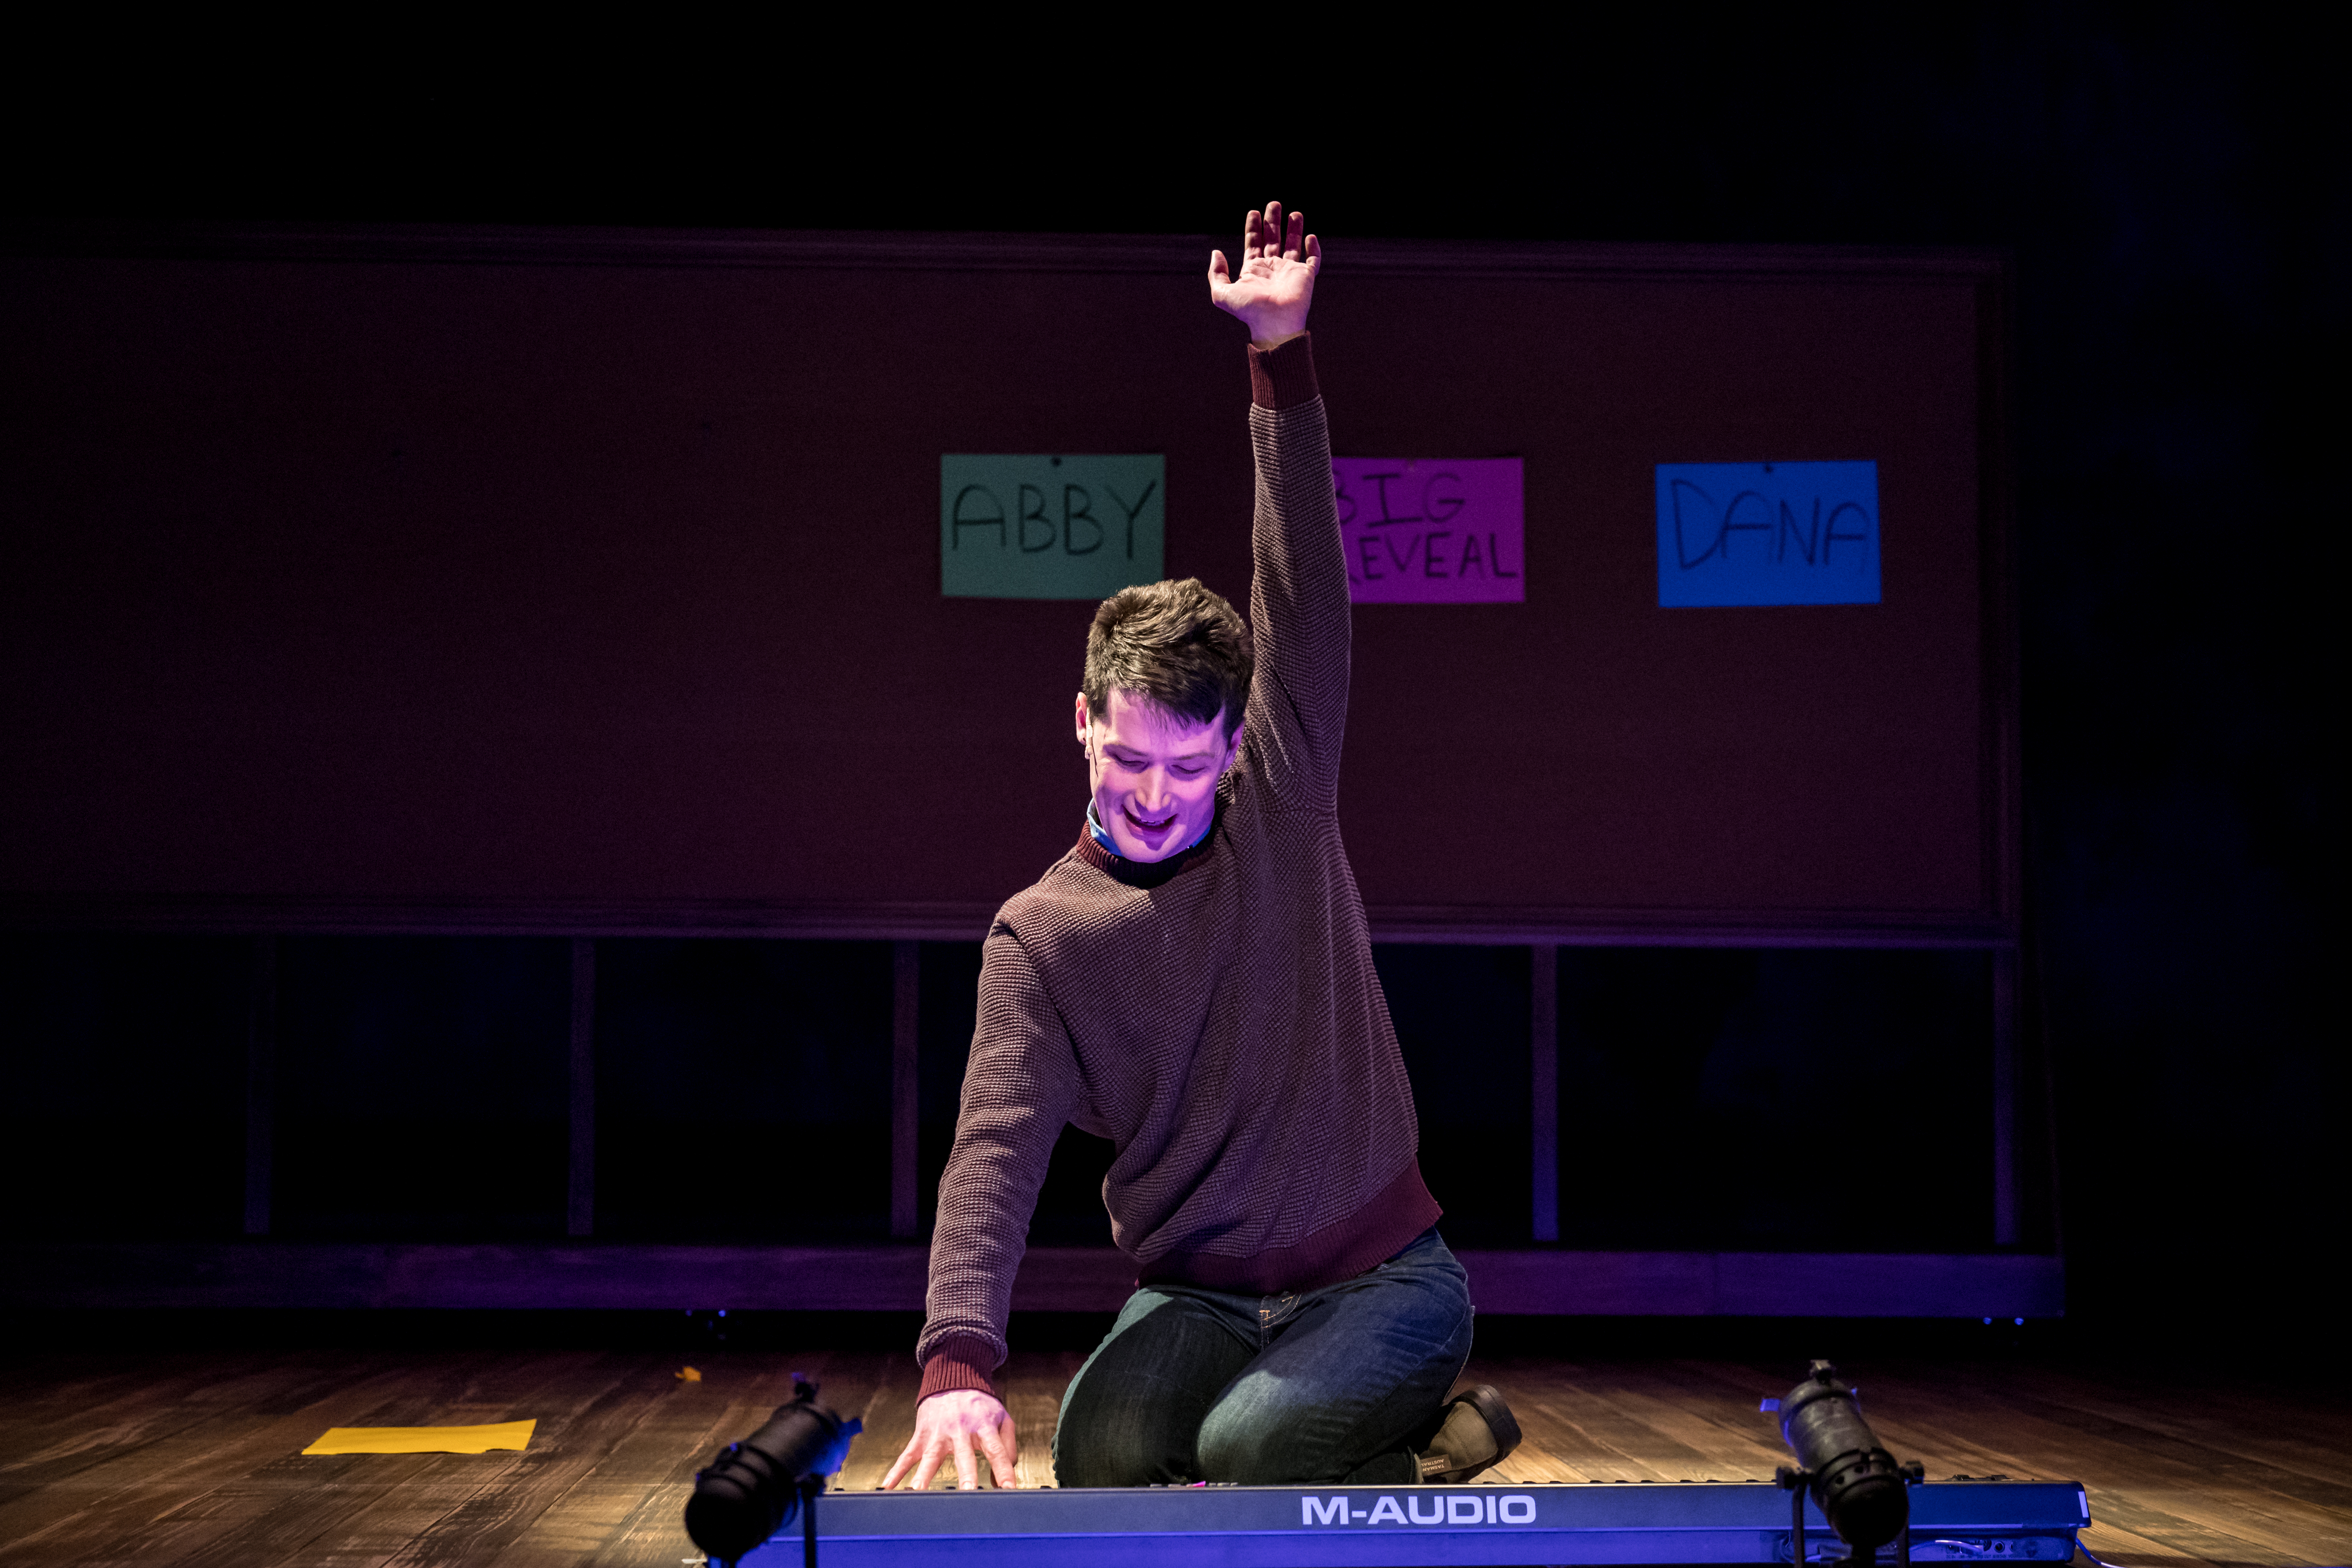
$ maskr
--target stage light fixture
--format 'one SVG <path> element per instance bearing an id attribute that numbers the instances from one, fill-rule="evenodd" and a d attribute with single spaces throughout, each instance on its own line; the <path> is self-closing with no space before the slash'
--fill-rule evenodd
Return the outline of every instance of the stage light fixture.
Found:
<path id="1" fill-rule="evenodd" d="M 837 1472 L 845 1462 L 850 1439 L 863 1428 L 860 1419 L 845 1420 L 816 1402 L 817 1387 L 800 1373 L 794 1373 L 793 1401 L 778 1407 L 767 1422 L 750 1436 L 721 1450 L 696 1477 L 696 1487 L 685 1508 L 685 1524 L 689 1536 L 717 1567 L 733 1563 L 771 1538 L 799 1512 L 803 1520 L 804 1562 L 813 1568 L 815 1562 L 814 1507 L 827 1475 Z"/>
<path id="2" fill-rule="evenodd" d="M 1809 1491 L 1834 1531 L 1858 1555 L 1900 1539 L 1906 1547 L 1901 1560 L 1907 1563 L 1908 1484 L 1925 1479 L 1921 1465 L 1899 1465 L 1875 1437 L 1861 1415 L 1857 1392 L 1841 1380 L 1831 1362 L 1814 1360 L 1806 1379 L 1776 1403 L 1783 1436 L 1800 1462 L 1798 1468 L 1780 1471 L 1780 1482 L 1796 1494 L 1793 1502 L 1792 1558 L 1803 1562 L 1803 1497 Z"/>

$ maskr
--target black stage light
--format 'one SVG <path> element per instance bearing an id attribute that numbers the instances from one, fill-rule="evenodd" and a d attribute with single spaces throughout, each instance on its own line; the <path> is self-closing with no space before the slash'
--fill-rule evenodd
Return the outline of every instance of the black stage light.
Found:
<path id="1" fill-rule="evenodd" d="M 1920 1465 L 1901 1466 L 1876 1439 L 1860 1413 L 1857 1393 L 1841 1379 L 1831 1362 L 1814 1360 L 1807 1378 L 1777 1403 L 1782 1435 L 1799 1460 L 1799 1469 L 1780 1472 L 1780 1484 L 1795 1492 L 1792 1557 L 1802 1563 L 1802 1494 L 1808 1489 L 1834 1531 L 1859 1557 L 1901 1537 L 1907 1547 L 1908 1484 L 1924 1477 Z"/>
<path id="2" fill-rule="evenodd" d="M 816 1403 L 817 1387 L 796 1373 L 793 1401 L 778 1407 L 770 1419 L 749 1437 L 727 1447 L 696 1478 L 696 1487 L 684 1510 L 688 1537 L 717 1564 L 730 1564 L 768 1540 L 802 1510 L 805 1563 L 815 1563 L 814 1504 L 826 1475 L 838 1471 L 845 1460 L 851 1437 L 863 1429 L 860 1419 L 846 1420 Z"/>

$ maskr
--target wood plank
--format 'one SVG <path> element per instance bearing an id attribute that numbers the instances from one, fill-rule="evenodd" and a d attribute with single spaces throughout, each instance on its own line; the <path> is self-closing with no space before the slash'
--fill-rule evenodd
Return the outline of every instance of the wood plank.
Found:
<path id="1" fill-rule="evenodd" d="M 1560 1479 L 1600 1481 L 1663 1480 L 1704 1474 L 1706 1457 L 1626 1415 L 1601 1394 L 1591 1370 L 1570 1363 L 1475 1363 L 1472 1381 L 1491 1381 L 1503 1389 L 1529 1446 L 1540 1449 L 1565 1470 Z M 1515 1479 L 1538 1479 L 1520 1473 L 1525 1465 L 1513 1466 Z"/>
<path id="2" fill-rule="evenodd" d="M 1930 1476 L 2005 1474 L 2015 1479 L 2076 1479 L 2074 1475 L 2036 1472 L 2015 1453 L 1999 1444 L 1980 1423 L 1958 1430 L 1936 1426 L 1920 1418 L 1942 1408 L 1932 1400 L 1927 1406 L 1911 1406 L 1912 1425 L 1901 1426 L 1902 1409 L 1890 1413 L 1887 1405 L 1893 1365 L 1874 1363 L 1857 1372 L 1854 1381 L 1866 1390 L 1865 1414 L 1889 1447 L 1899 1447 L 1898 1458 L 1925 1463 Z M 1675 1363 L 1691 1378 L 1720 1381 L 1723 1385 L 1747 1392 L 1762 1386 L 1771 1393 L 1756 1397 L 1778 1397 L 1794 1383 L 1786 1364 Z M 1900 1442 L 1887 1434 L 1900 1429 L 1905 1434 Z M 1773 1441 L 1778 1442 L 1777 1422 L 1772 1424 Z"/>
<path id="3" fill-rule="evenodd" d="M 0 1539 L 12 1541 L 44 1527 L 60 1507 L 81 1507 L 112 1496 L 168 1483 L 188 1462 L 212 1454 L 222 1439 L 220 1423 L 249 1420 L 248 1411 L 289 1397 L 315 1397 L 349 1382 L 352 1374 L 314 1364 L 292 1363 L 276 1368 L 239 1362 L 225 1376 L 164 1383 L 93 1408 L 44 1412 L 49 1425 L 37 1432 L 19 1435 L 29 1439 L 0 1470 Z"/>
<path id="4" fill-rule="evenodd" d="M 726 1444 L 748 1435 L 771 1408 L 790 1396 L 790 1373 L 777 1359 L 763 1357 L 750 1366 L 734 1358 L 695 1363 L 704 1380 L 688 1383 L 677 1377 L 679 1357 L 652 1358 L 649 1375 L 667 1379 L 669 1387 L 598 1463 L 584 1471 L 489 1560 L 498 1568 L 558 1568 L 586 1562 L 607 1563 L 628 1560 L 614 1549 L 634 1519 L 661 1488 L 677 1485 Z M 693 1552 L 689 1549 L 674 1552 L 663 1568 Z M 681 1526 L 670 1546 L 682 1548 L 685 1539 Z"/>
<path id="5" fill-rule="evenodd" d="M 261 1352 L 152 1354 L 115 1352 L 37 1358 L 29 1363 L 23 1374 L 0 1388 L 0 1444 L 10 1444 L 60 1414 L 82 1415 L 120 1401 L 142 1402 L 170 1398 L 172 1389 L 191 1390 L 276 1361 Z M 15 1455 L 16 1448 L 0 1446 L 0 1456 Z"/>
<path id="6" fill-rule="evenodd" d="M 380 1568 L 411 1560 L 411 1554 L 432 1538 L 436 1528 L 475 1499 L 501 1491 L 520 1468 L 520 1454 L 499 1452 L 478 1455 L 419 1455 L 402 1468 L 397 1484 L 380 1489 L 360 1505 L 338 1510 L 326 1529 L 299 1542 L 288 1539 L 282 1555 L 248 1554 L 246 1542 L 217 1547 L 202 1562 L 238 1562 L 274 1568 Z M 291 1510 L 283 1510 L 272 1522 L 281 1530 Z"/>
<path id="7" fill-rule="evenodd" d="M 1563 1378 L 1545 1378 L 1537 1363 L 1506 1361 L 1480 1362 L 1474 1356 L 1463 1381 L 1494 1383 L 1503 1390 L 1523 1431 L 1522 1447 L 1487 1474 L 1498 1481 L 1537 1483 L 1644 1479 L 1626 1473 L 1625 1456 L 1597 1442 L 1573 1418 L 1582 1394 Z"/>
<path id="8" fill-rule="evenodd" d="M 608 1357 L 595 1376 L 569 1390 L 569 1407 L 548 1402 L 530 1444 L 499 1478 L 482 1479 L 451 1507 L 435 1513 L 387 1561 L 391 1568 L 478 1568 L 494 1561 L 580 1480 L 607 1461 L 617 1447 L 681 1386 L 671 1372 L 641 1357 Z"/>
<path id="9" fill-rule="evenodd" d="M 2068 1479 L 2085 1482 L 2095 1520 L 2112 1531 L 2119 1551 L 2137 1554 L 2132 1561 L 2262 1563 L 2275 1561 L 2266 1550 L 2152 1505 L 2136 1488 L 2108 1484 L 2108 1478 L 2068 1454 L 2053 1458 L 2019 1442 L 1998 1407 L 1981 1398 L 1985 1373 L 1978 1367 L 1916 1367 L 1894 1363 L 1857 1371 L 1869 1388 L 1868 1411 L 1874 1428 L 1899 1458 L 1922 1460 L 1931 1476 L 2005 1474 L 2019 1479 Z M 1780 1369 L 1725 1368 L 1727 1375 L 1766 1376 Z M 2036 1369 L 2004 1368 L 2002 1376 L 2031 1379 Z"/>
<path id="10" fill-rule="evenodd" d="M 2189 1568 L 2209 1563 L 2209 1560 L 2191 1555 L 2110 1522 L 2095 1519 L 2082 1533 L 2081 1543 L 2095 1558 L 2119 1568 Z"/>
<path id="11" fill-rule="evenodd" d="M 27 1355 L 0 1364 L 0 1431 L 21 1416 L 27 1403 L 47 1400 L 79 1402 L 92 1397 L 94 1390 L 115 1390 L 143 1385 L 175 1370 L 183 1376 L 202 1376 L 217 1357 L 175 1357 L 115 1351 L 51 1352 Z"/>
<path id="12" fill-rule="evenodd" d="M 602 1568 L 675 1568 L 681 1561 L 700 1555 L 684 1532 L 683 1513 L 694 1472 L 723 1445 L 750 1434 L 792 1394 L 792 1373 L 797 1369 L 818 1380 L 822 1400 L 846 1418 L 871 1406 L 875 1378 L 889 1362 L 907 1362 L 903 1355 L 885 1357 L 869 1352 L 832 1355 L 798 1352 L 728 1360 L 719 1367 L 704 1367 L 707 1375 L 741 1381 L 725 1408 L 699 1443 L 665 1465 L 646 1481 L 640 1499 L 611 1531 L 593 1561 Z"/>
<path id="13" fill-rule="evenodd" d="M 2141 1455 L 2160 1456 L 2186 1468 L 2233 1485 L 2275 1493 L 2352 1520 L 2352 1469 L 2323 1470 L 2307 1457 L 2300 1463 L 2283 1465 L 2240 1452 L 2241 1446 L 2260 1440 L 2246 1436 L 2233 1440 L 2210 1433 L 2195 1436 L 2179 1435 L 2140 1419 L 2084 1409 L 2068 1402 L 2048 1398 L 2037 1389 L 2025 1389 L 2005 1395 L 2004 1402 L 2063 1428 L 2101 1436 Z"/>
<path id="14" fill-rule="evenodd" d="M 1779 1466 L 1790 1462 L 1770 1417 L 1759 1413 L 1756 1400 L 1722 1389 L 1694 1388 L 1685 1381 L 1655 1375 L 1653 1368 L 1636 1365 L 1608 1368 L 1605 1398 L 1629 1419 L 1637 1421 L 1685 1449 L 1701 1457 L 1706 1468 L 1681 1479 L 1733 1481 L 1770 1479 Z"/>
<path id="15" fill-rule="evenodd" d="M 430 1455 L 301 1457 L 299 1451 L 320 1430 L 303 1431 L 281 1422 L 277 1454 L 121 1536 L 107 1558 L 113 1561 L 183 1564 L 189 1568 L 250 1568 L 288 1559 L 382 1496 L 397 1490 L 446 1457 Z M 465 1424 L 530 1415 L 523 1405 L 594 1357 L 575 1352 L 523 1356 L 478 1353 L 413 1363 L 389 1394 L 339 1424 L 386 1426 Z M 513 1455 L 468 1456 L 486 1472 L 510 1464 Z"/>
<path id="16" fill-rule="evenodd" d="M 140 1356 L 110 1375 L 78 1364 L 58 1363 L 48 1383 L 30 1375 L 0 1391 L 0 1500 L 16 1494 L 10 1479 L 34 1453 L 55 1441 L 60 1429 L 79 1431 L 107 1426 L 142 1409 L 169 1406 L 223 1373 L 219 1363 L 189 1359 L 174 1363 Z"/>
<path id="17" fill-rule="evenodd" d="M 681 1527 L 692 1471 L 788 1397 L 793 1370 L 817 1375 L 828 1404 L 866 1421 L 842 1481 L 873 1486 L 910 1432 L 918 1373 L 909 1355 L 896 1352 L 723 1352 L 699 1359 L 704 1383 L 677 1382 L 678 1355 L 656 1352 L 178 1354 L 30 1356 L 6 1369 L 0 1471 L 27 1483 L 0 1511 L 0 1565 L 331 1565 L 336 1568 L 547 1568 L 589 1563 L 666 1568 L 695 1554 Z M 2330 1447 L 2352 1426 L 2343 1403 L 2324 1392 L 2227 1387 L 2185 1398 L 2179 1380 L 2108 1371 L 1889 1360 L 1855 1368 L 1873 1423 L 1899 1457 L 1926 1460 L 1931 1473 L 2080 1479 L 2093 1490 L 2092 1550 L 2127 1568 L 2258 1567 L 2352 1561 L 2352 1497 Z M 1528 1435 L 1522 1449 L 1484 1479 L 1493 1482 L 1759 1478 L 1783 1460 L 1773 1419 L 1753 1409 L 1759 1392 L 1785 1390 L 1789 1366 L 1727 1360 L 1573 1361 L 1540 1357 L 1476 1357 L 1464 1375 L 1503 1386 Z M 493 1420 L 529 1415 L 542 1424 L 525 1455 L 298 1457 L 295 1451 L 330 1425 Z M 1057 1405 L 1084 1350 L 1018 1353 L 1001 1378 L 1023 1438 L 1022 1480 L 1048 1484 Z"/>
<path id="18" fill-rule="evenodd" d="M 867 1395 L 857 1412 L 865 1429 L 854 1441 L 839 1483 L 845 1489 L 867 1489 L 877 1487 L 912 1434 L 917 1394 L 921 1375 L 910 1354 L 877 1352 L 868 1372 Z"/>
<path id="19" fill-rule="evenodd" d="M 2000 1389 L 1940 1378 L 1927 1384 L 1899 1372 L 1879 1381 L 1886 1396 L 1870 1415 L 1874 1427 L 1891 1446 L 1927 1426 L 1908 1410 L 1934 1410 L 1934 1426 L 1962 1426 L 2011 1453 L 2027 1471 L 2053 1475 L 2067 1471 L 2091 1488 L 2095 1517 L 2106 1514 L 2139 1532 L 2202 1557 L 2234 1549 L 2242 1562 L 2294 1562 L 2315 1548 L 2325 1560 L 2352 1559 L 2352 1511 L 2334 1500 L 2345 1489 L 2242 1461 L 2206 1462 L 2210 1450 L 2189 1449 L 2169 1438 L 2092 1417 L 2055 1420 L 2053 1410 Z M 2147 1499 L 2164 1498 L 2160 1512 Z"/>
<path id="20" fill-rule="evenodd" d="M 1021 1443 L 1016 1466 L 1017 1484 L 1028 1487 L 1056 1485 L 1052 1447 L 1061 1401 L 1076 1370 L 1059 1353 L 1014 1352 L 999 1373 L 999 1384 Z M 981 1474 L 984 1484 L 996 1484 L 992 1469 L 983 1459 Z"/>
<path id="21" fill-rule="evenodd" d="M 1899 1457 L 1974 1455 L 1972 1473 L 2079 1479 L 2089 1489 L 2094 1517 L 2107 1519 L 2174 1551 L 2208 1561 L 2271 1563 L 2299 1560 L 2290 1545 L 2249 1515 L 2256 1500 L 2242 1491 L 2229 1491 L 2214 1516 L 2202 1516 L 2190 1499 L 2224 1495 L 2209 1479 L 2185 1478 L 2186 1486 L 2158 1480 L 2159 1460 L 2097 1441 L 2070 1442 L 2065 1435 L 1956 1377 L 1931 1389 L 1906 1388 L 1890 1370 L 1874 1375 L 1873 1427 Z M 2162 1508 L 2148 1501 L 2151 1494 L 2165 1499 Z"/>
<path id="22" fill-rule="evenodd" d="M 2298 1408 L 2299 1394 L 2287 1389 L 2252 1395 L 2235 1388 L 2179 1387 L 2167 1380 L 2165 1392 L 2152 1398 L 2147 1387 L 2133 1388 L 2102 1378 L 2054 1368 L 2040 1373 L 2033 1384 L 2037 1397 L 2319 1480 L 2335 1481 L 2352 1475 L 2352 1423 L 2340 1409 Z"/>
<path id="23" fill-rule="evenodd" d="M 68 1562 L 107 1544 L 113 1549 L 173 1513 L 315 1438 L 327 1426 L 354 1424 L 428 1374 L 413 1359 L 355 1358 L 343 1375 L 307 1403 L 283 1408 L 279 1400 L 258 1401 L 254 1408 L 215 1410 L 212 1419 L 185 1427 L 168 1443 L 117 1456 L 114 1462 L 19 1500 L 0 1520 L 0 1561 Z"/>
<path id="24" fill-rule="evenodd" d="M 2103 1452 L 2123 1450 L 2162 1461 L 2177 1473 L 2238 1479 L 2326 1510 L 2352 1510 L 2352 1487 L 2345 1484 L 2342 1471 L 2310 1465 L 2284 1467 L 2236 1451 L 2260 1423 L 2238 1427 L 2235 1440 L 2210 1427 L 2202 1437 L 2160 1430 L 2163 1407 L 2177 1396 L 2170 1389 L 2150 1389 L 2115 1408 L 2091 1411 L 2066 1398 L 2053 1397 L 2040 1375 L 2009 1376 L 1958 1375 L 1905 1363 L 1890 1364 L 1878 1388 L 1937 1409 L 1965 1409 L 1990 1420 L 2015 1422 L 2050 1443 L 2066 1442 L 2065 1434 L 2075 1433 L 2102 1446 Z"/>
<path id="25" fill-rule="evenodd" d="M 338 1517 L 332 1527 L 284 1559 L 288 1563 L 364 1563 L 372 1567 L 405 1560 L 453 1516 L 485 1496 L 507 1496 L 532 1456 L 550 1444 L 560 1447 L 581 1403 L 595 1403 L 623 1378 L 621 1370 L 600 1366 L 552 1379 L 522 1401 L 481 1398 L 471 1410 L 461 1405 L 434 1420 L 456 1425 L 530 1415 L 537 1421 L 527 1453 L 496 1451 L 480 1455 L 429 1455 L 395 1487 Z"/>
<path id="26" fill-rule="evenodd" d="M 2248 1541 L 2244 1536 L 2155 1505 L 2136 1490 L 2104 1487 L 2095 1490 L 2092 1504 L 2095 1521 L 2104 1519 L 2108 1528 L 2129 1534 L 2177 1556 L 2218 1565 L 2257 1565 L 2261 1568 L 2302 1568 L 2316 1561 L 2333 1561 Z"/>

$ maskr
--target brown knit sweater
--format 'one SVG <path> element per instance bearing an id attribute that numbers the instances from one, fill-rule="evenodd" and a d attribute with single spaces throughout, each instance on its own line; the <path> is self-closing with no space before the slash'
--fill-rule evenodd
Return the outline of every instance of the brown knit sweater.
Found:
<path id="1" fill-rule="evenodd" d="M 921 1396 L 957 1387 L 993 1390 L 988 1374 L 1003 1361 L 1010 1293 L 1049 1155 L 1066 1121 L 1114 1142 L 1117 1153 L 1103 1187 L 1116 1242 L 1140 1263 L 1140 1278 L 1250 1293 L 1309 1289 L 1361 1273 L 1400 1249 L 1440 1215 L 1417 1170 L 1417 1123 L 1410 1086 L 1371 959 L 1367 922 L 1337 824 L 1337 786 L 1349 676 L 1350 614 L 1325 418 L 1307 337 L 1251 355 L 1256 484 L 1251 614 L 1256 661 L 1240 761 L 1220 784 L 1215 825 L 1192 849 L 1150 866 L 1124 861 L 1082 834 L 1076 847 L 998 912 L 984 943 L 977 1018 L 930 1257 Z"/>

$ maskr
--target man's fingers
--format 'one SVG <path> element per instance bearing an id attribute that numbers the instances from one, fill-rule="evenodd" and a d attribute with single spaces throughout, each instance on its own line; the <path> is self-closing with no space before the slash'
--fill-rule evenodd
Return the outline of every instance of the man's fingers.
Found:
<path id="1" fill-rule="evenodd" d="M 912 1464 L 917 1453 L 917 1440 L 910 1438 L 909 1442 L 887 1471 L 881 1484 L 883 1490 L 894 1488 Z"/>
<path id="2" fill-rule="evenodd" d="M 927 1489 L 937 1471 L 944 1456 L 940 1444 L 935 1440 L 926 1447 L 910 1482 L 911 1489 Z"/>
<path id="3" fill-rule="evenodd" d="M 982 1429 L 979 1435 L 982 1446 L 992 1464 L 999 1488 L 1013 1488 L 1019 1485 L 1017 1471 L 1017 1441 L 1010 1414 L 999 1427 Z"/>
<path id="4" fill-rule="evenodd" d="M 1238 268 L 1229 263 L 1223 250 L 1213 251 L 1209 274 L 1213 287 L 1229 284 L 1236 276 L 1255 277 L 1251 265 L 1260 260 L 1302 263 L 1318 272 L 1323 257 L 1319 237 L 1307 231 L 1305 214 L 1293 211 L 1286 216 L 1280 202 L 1269 202 L 1264 209 L 1253 209 L 1246 215 Z"/>
<path id="5" fill-rule="evenodd" d="M 959 1485 L 962 1489 L 978 1489 L 979 1482 L 977 1458 L 972 1448 L 966 1440 L 966 1434 L 958 1431 L 953 1439 L 953 1452 Z"/>

